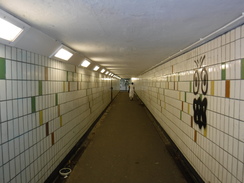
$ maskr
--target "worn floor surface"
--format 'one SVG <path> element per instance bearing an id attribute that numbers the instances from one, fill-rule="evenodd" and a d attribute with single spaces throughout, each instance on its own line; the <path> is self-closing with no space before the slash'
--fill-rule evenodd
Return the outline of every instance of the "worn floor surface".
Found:
<path id="1" fill-rule="evenodd" d="M 75 166 L 72 172 L 65 182 L 70 183 L 185 183 L 187 182 L 171 156 L 167 150 L 163 142 L 149 118 L 145 109 L 136 98 L 132 101 L 130 101 L 126 92 L 120 92 L 93 130 L 88 138 L 90 142 Z"/>

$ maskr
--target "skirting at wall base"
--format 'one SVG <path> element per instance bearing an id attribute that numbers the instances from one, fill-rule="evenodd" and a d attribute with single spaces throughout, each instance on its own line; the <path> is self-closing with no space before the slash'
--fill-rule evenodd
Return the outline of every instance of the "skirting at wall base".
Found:
<path id="1" fill-rule="evenodd" d="M 90 134 L 92 130 L 103 115 L 106 111 L 110 104 L 109 104 L 99 116 L 94 122 L 84 135 L 82 137 L 72 149 L 61 162 L 57 167 L 50 175 L 46 180 L 45 183 L 52 183 L 50 182 L 56 183 L 60 183 L 65 182 L 65 179 L 59 175 L 59 170 L 65 167 L 71 168 L 72 169 L 75 165 L 79 158 L 82 154 L 87 146 L 89 142 L 87 139 L 88 135 Z"/>
<path id="2" fill-rule="evenodd" d="M 165 131 L 161 126 L 158 121 L 154 118 L 150 111 L 147 109 L 145 105 L 145 109 L 149 117 L 153 123 L 156 129 L 156 130 L 165 144 L 167 149 L 172 156 L 177 165 L 182 172 L 188 183 L 204 183 L 204 181 L 202 179 L 190 164 L 178 148 Z"/>

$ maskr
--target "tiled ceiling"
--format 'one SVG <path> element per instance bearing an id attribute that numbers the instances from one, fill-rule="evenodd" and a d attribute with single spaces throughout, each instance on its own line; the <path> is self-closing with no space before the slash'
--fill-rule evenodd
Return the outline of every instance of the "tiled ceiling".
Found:
<path id="1" fill-rule="evenodd" d="M 105 67 L 112 72 L 123 78 L 135 77 L 164 60 L 170 56 L 176 53 L 229 23 L 242 15 L 244 11 L 244 0 L 0 0 L 0 8 L 19 18 L 38 30 L 74 49 L 93 61 Z M 238 21 L 234 26 L 244 23 L 244 18 Z M 79 64 L 74 60 L 72 64 Z"/>

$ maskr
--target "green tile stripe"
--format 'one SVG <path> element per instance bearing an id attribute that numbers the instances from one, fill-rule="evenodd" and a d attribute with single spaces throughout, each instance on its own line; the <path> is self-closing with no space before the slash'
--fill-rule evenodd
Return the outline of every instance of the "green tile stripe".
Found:
<path id="1" fill-rule="evenodd" d="M 68 81 L 68 70 L 66 73 L 66 81 Z"/>
<path id="2" fill-rule="evenodd" d="M 31 97 L 31 103 L 32 113 L 36 112 L 36 101 L 35 97 Z"/>
<path id="3" fill-rule="evenodd" d="M 184 101 L 186 102 L 187 98 L 187 93 L 185 91 L 185 97 Z"/>
<path id="4" fill-rule="evenodd" d="M 58 104 L 58 94 L 56 92 L 55 97 L 55 103 L 57 107 Z"/>
<path id="5" fill-rule="evenodd" d="M 226 79 L 226 69 L 225 64 L 222 64 L 221 67 L 221 79 L 224 80 Z"/>
<path id="6" fill-rule="evenodd" d="M 43 89 L 42 85 L 42 81 L 39 81 L 38 85 L 39 91 L 39 95 L 42 95 L 42 87 Z"/>
<path id="7" fill-rule="evenodd" d="M 193 91 L 192 90 L 192 81 L 190 81 L 189 92 Z"/>
<path id="8" fill-rule="evenodd" d="M 244 79 L 244 59 L 241 59 L 241 79 Z"/>
<path id="9" fill-rule="evenodd" d="M 6 79 L 6 60 L 4 58 L 0 58 L 0 79 Z"/>

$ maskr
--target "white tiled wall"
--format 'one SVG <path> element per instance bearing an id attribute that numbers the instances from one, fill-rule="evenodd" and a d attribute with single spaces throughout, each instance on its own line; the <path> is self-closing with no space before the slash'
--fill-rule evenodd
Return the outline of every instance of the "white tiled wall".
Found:
<path id="1" fill-rule="evenodd" d="M 140 76 L 139 80 L 135 82 L 138 94 L 148 108 L 194 168 L 205 182 L 218 183 L 240 183 L 244 182 L 244 86 L 244 27 L 241 26 L 217 38 L 154 69 Z M 207 99 L 207 124 L 206 128 L 200 128 L 194 121 L 193 99 L 200 96 Z M 200 87 L 199 94 L 193 95 L 193 75 L 196 69 L 200 74 L 203 67 L 205 67 L 208 73 L 208 90 L 206 95 L 203 95 Z M 198 60 L 205 55 L 205 58 L 201 68 L 198 68 L 194 61 Z"/>
<path id="2" fill-rule="evenodd" d="M 53 60 L 43 56 L 23 50 L 3 45 L 0 44 L 0 62 L 1 66 L 0 71 L 0 183 L 13 182 L 44 182 L 53 171 L 84 134 L 91 125 L 111 101 L 111 96 L 115 97 L 119 90 L 119 80 L 108 80 L 107 76 L 81 68 L 77 68 L 73 65 Z M 113 95 L 111 95 L 111 82 L 113 85 Z"/>

